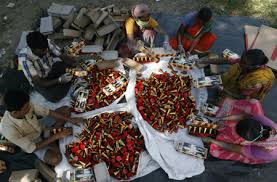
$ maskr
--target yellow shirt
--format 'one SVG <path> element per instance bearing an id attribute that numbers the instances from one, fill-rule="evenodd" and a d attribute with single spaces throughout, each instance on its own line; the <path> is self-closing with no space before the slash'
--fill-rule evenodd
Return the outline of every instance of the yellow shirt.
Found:
<path id="1" fill-rule="evenodd" d="M 138 26 L 135 21 L 134 18 L 130 17 L 126 20 L 125 24 L 126 34 L 129 35 L 133 35 L 137 32 L 139 27 Z M 150 28 L 156 28 L 158 26 L 158 22 L 154 19 L 151 17 L 150 16 L 149 23 Z"/>
<path id="2" fill-rule="evenodd" d="M 42 132 L 43 126 L 41 122 L 37 120 L 37 115 L 43 116 L 47 116 L 49 113 L 49 109 L 44 108 L 36 105 L 31 105 L 30 111 L 27 113 L 23 119 L 17 119 L 11 116 L 10 112 L 6 111 L 4 115 L 0 124 L 0 131 L 3 136 L 12 143 L 13 143 L 18 146 L 23 150 L 28 153 L 33 153 L 36 147 L 36 142 L 40 141 L 40 136 Z"/>

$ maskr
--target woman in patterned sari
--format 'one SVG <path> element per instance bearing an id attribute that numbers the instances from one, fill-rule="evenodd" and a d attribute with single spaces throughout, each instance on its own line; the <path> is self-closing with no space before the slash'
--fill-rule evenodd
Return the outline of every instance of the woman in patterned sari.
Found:
<path id="1" fill-rule="evenodd" d="M 219 133 L 215 139 L 207 138 L 203 138 L 204 142 L 211 143 L 210 150 L 210 154 L 215 157 L 226 160 L 230 160 L 239 161 L 243 163 L 250 164 L 258 164 L 269 163 L 277 160 L 277 137 L 276 133 L 277 129 L 277 124 L 265 116 L 261 105 L 259 101 L 254 99 L 248 100 L 235 100 L 228 98 L 224 100 L 221 108 L 217 114 L 217 118 L 219 126 Z"/>

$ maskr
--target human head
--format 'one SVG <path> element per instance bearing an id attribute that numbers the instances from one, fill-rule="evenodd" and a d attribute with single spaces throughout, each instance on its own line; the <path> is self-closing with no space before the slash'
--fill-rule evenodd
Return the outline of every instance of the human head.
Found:
<path id="1" fill-rule="evenodd" d="M 34 54 L 40 57 L 42 57 L 47 53 L 48 47 L 48 42 L 47 37 L 42 34 L 38 31 L 34 31 L 29 33 L 26 38 L 27 44 L 31 49 Z"/>
<path id="2" fill-rule="evenodd" d="M 132 16 L 136 19 L 138 19 L 142 21 L 148 21 L 150 17 L 150 12 L 149 7 L 145 4 L 137 4 L 137 6 L 136 4 L 132 10 Z"/>
<path id="3" fill-rule="evenodd" d="M 253 141 L 264 140 L 268 138 L 269 138 L 271 130 L 272 130 L 270 127 L 262 125 L 259 121 L 252 119 L 245 119 L 243 120 L 242 120 L 237 124 L 236 129 L 237 134 L 243 138 L 248 141 Z"/>
<path id="4" fill-rule="evenodd" d="M 205 23 L 209 21 L 212 17 L 212 13 L 211 9 L 207 7 L 204 7 L 200 9 L 197 15 L 197 16 L 201 21 Z"/>
<path id="5" fill-rule="evenodd" d="M 13 90 L 15 91 L 7 91 L 4 97 L 4 105 L 7 111 L 9 111 L 12 115 L 17 117 L 18 118 L 22 118 L 28 113 L 30 109 L 30 105 L 29 100 L 30 100 L 29 95 L 22 91 L 17 91 Z"/>
<path id="6" fill-rule="evenodd" d="M 259 67 L 267 64 L 269 60 L 268 59 L 265 55 L 263 51 L 259 49 L 251 49 L 246 51 L 242 54 L 240 63 L 240 67 L 244 69 L 255 69 L 259 68 Z"/>

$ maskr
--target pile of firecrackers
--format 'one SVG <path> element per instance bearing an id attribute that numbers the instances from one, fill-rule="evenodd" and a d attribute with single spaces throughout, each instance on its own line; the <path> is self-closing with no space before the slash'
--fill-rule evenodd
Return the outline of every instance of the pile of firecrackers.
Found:
<path id="1" fill-rule="evenodd" d="M 81 134 L 78 135 L 79 140 L 78 142 L 74 142 L 66 146 L 66 155 L 69 161 L 69 163 L 75 167 L 87 168 L 92 167 L 99 162 L 103 161 L 107 164 L 109 173 L 113 177 L 120 179 L 124 179 L 126 180 L 135 175 L 138 167 L 140 153 L 145 150 L 144 139 L 139 130 L 132 125 L 131 122 L 132 115 L 126 112 L 116 112 L 114 113 L 104 113 L 89 119 Z"/>
<path id="2" fill-rule="evenodd" d="M 118 71 L 114 71 L 114 70 L 110 68 L 108 69 L 100 70 L 94 65 L 95 66 L 90 66 L 90 69 L 86 72 L 88 72 L 87 76 L 82 78 L 86 81 L 87 85 L 88 85 L 86 89 L 88 93 L 86 97 L 85 95 L 84 101 L 83 108 L 78 108 L 77 104 L 78 98 L 73 98 L 72 104 L 74 109 L 74 111 L 78 113 L 91 111 L 100 108 L 107 106 L 111 104 L 120 97 L 121 97 L 126 90 L 128 82 L 127 78 L 126 77 L 122 72 Z M 122 81 L 122 85 L 118 85 L 121 87 L 115 91 L 111 91 L 111 93 L 110 94 L 105 92 L 105 88 L 111 84 L 115 84 L 118 79 L 123 79 L 124 83 Z"/>
<path id="3" fill-rule="evenodd" d="M 135 89 L 137 100 L 137 107 L 144 120 L 145 120 L 155 129 L 161 132 L 165 132 L 166 131 L 170 133 L 175 132 L 180 128 L 184 128 L 191 115 L 196 112 L 195 105 L 195 101 L 191 94 L 191 79 L 189 76 L 173 75 L 166 72 L 160 74 L 152 74 L 149 79 L 145 80 L 138 80 Z"/>
<path id="4" fill-rule="evenodd" d="M 79 142 L 73 142 L 66 146 L 66 155 L 70 164 L 75 167 L 80 168 L 90 168 L 103 161 L 107 164 L 109 173 L 111 176 L 121 180 L 127 180 L 136 175 L 139 161 L 140 154 L 145 150 L 144 140 L 139 130 L 131 124 L 132 115 L 126 112 L 116 112 L 112 113 L 103 113 L 88 120 L 82 132 L 77 135 Z M 177 132 L 179 128 L 183 128 L 187 127 L 186 122 L 197 112 L 195 100 L 191 94 L 192 80 L 189 76 L 185 76 L 174 74 L 172 75 L 166 72 L 162 72 L 162 74 L 153 74 L 147 79 L 138 79 L 136 85 L 135 90 L 138 110 L 145 121 L 151 125 L 155 129 L 160 132 L 168 132 L 170 133 Z M 93 110 L 110 105 L 126 91 L 128 80 L 123 73 L 116 71 L 112 69 L 98 70 L 96 66 L 91 66 L 86 70 L 88 74 L 84 78 L 88 84 L 87 88 L 88 92 L 86 100 L 84 112 Z M 120 78 L 124 78 L 126 83 L 119 89 L 109 94 L 106 93 L 104 88 L 118 80 Z M 143 62 L 149 60 L 145 59 Z"/>

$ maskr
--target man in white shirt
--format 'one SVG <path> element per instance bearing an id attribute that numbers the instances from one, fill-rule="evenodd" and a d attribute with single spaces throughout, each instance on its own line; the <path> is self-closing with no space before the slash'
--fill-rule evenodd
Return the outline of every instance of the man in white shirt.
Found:
<path id="1" fill-rule="evenodd" d="M 28 46 L 22 49 L 19 54 L 18 58 L 19 62 L 19 68 L 22 69 L 26 77 L 31 85 L 44 97 L 49 101 L 53 102 L 57 102 L 63 98 L 67 93 L 70 87 L 71 83 L 72 76 L 66 73 L 65 71 L 67 67 L 73 67 L 77 65 L 76 60 L 68 56 L 61 53 L 60 48 L 55 45 L 45 36 L 39 32 L 35 31 L 28 34 L 26 38 L 27 44 Z"/>
<path id="2" fill-rule="evenodd" d="M 35 105 L 31 104 L 29 100 L 29 95 L 21 91 L 8 91 L 4 97 L 4 103 L 7 110 L 4 115 L 0 124 L 0 131 L 3 136 L 8 140 L 18 146 L 24 151 L 28 153 L 35 153 L 37 157 L 45 162 L 50 165 L 55 166 L 62 160 L 62 156 L 58 145 L 56 141 L 62 138 L 64 138 L 72 134 L 69 130 L 66 130 L 45 138 L 42 135 L 46 128 L 37 118 L 37 116 L 48 116 L 53 117 L 56 121 L 53 127 L 61 128 L 66 121 L 77 124 L 83 119 L 77 118 L 71 118 L 67 116 L 70 114 L 68 108 L 63 107 L 60 111 L 63 111 L 63 114 Z"/>

